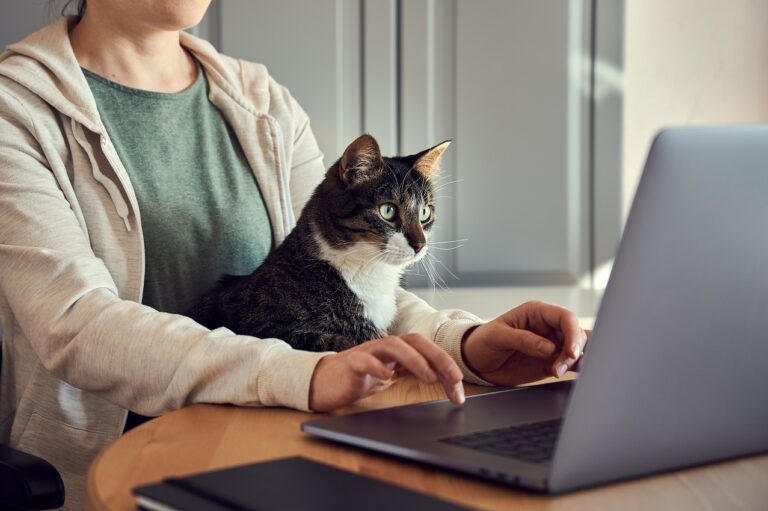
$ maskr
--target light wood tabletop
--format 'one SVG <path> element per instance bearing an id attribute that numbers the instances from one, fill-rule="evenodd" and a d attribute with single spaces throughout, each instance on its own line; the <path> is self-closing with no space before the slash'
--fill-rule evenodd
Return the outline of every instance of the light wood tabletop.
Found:
<path id="1" fill-rule="evenodd" d="M 104 449 L 91 465 L 87 481 L 87 510 L 136 510 L 131 489 L 139 485 L 156 482 L 170 476 L 179 476 L 241 464 L 299 455 L 479 509 L 550 510 L 590 510 L 594 509 L 649 510 L 768 510 L 768 456 L 758 456 L 685 470 L 558 496 L 539 495 L 447 471 L 313 438 L 299 431 L 301 422 L 321 416 L 286 409 L 270 408 L 246 408 L 212 405 L 194 405 L 150 421 L 124 435 Z M 385 391 L 338 412 L 346 413 L 445 398 L 439 386 L 423 384 L 411 377 L 406 377 Z M 467 384 L 467 395 L 473 395 L 489 389 Z"/>

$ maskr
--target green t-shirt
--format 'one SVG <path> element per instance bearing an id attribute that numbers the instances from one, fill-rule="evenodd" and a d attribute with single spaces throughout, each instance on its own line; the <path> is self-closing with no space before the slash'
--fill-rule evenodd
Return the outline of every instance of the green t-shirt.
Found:
<path id="1" fill-rule="evenodd" d="M 177 93 L 158 93 L 126 87 L 83 69 L 87 81 L 94 95 L 102 120 L 129 175 L 139 203 L 146 255 L 146 270 L 143 303 L 164 312 L 183 313 L 225 274 L 242 275 L 251 273 L 266 257 L 273 244 L 270 223 L 258 185 L 236 137 L 219 111 L 208 99 L 208 84 L 202 68 L 198 63 L 197 79 L 189 88 Z"/>

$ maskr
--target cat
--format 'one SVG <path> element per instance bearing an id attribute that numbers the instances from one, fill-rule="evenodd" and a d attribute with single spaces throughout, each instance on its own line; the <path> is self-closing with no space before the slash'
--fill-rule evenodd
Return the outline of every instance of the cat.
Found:
<path id="1" fill-rule="evenodd" d="M 186 314 L 208 328 L 226 327 L 238 334 L 282 339 L 297 349 L 312 351 L 341 351 L 366 341 L 384 336 L 396 313 L 395 295 L 405 268 L 426 255 L 427 239 L 435 220 L 433 188 L 440 160 L 450 141 L 446 141 L 422 152 L 406 157 L 382 157 L 377 141 L 368 134 L 359 137 L 348 146 L 341 157 L 331 166 L 305 206 L 294 229 L 251 275 L 243 276 L 227 276 L 192 307 Z"/>

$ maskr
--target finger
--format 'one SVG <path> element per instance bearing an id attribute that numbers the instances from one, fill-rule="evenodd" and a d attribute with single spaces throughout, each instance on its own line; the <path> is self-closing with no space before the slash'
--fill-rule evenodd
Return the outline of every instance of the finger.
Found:
<path id="1" fill-rule="evenodd" d="M 574 349 L 564 349 L 559 355 L 552 365 L 552 372 L 554 376 L 561 377 L 570 369 L 574 369 L 577 363 L 583 354 L 583 347 L 586 343 L 587 338 L 586 334 L 582 329 L 580 336 L 581 340 L 576 343 L 577 347 Z"/>
<path id="2" fill-rule="evenodd" d="M 355 351 L 349 353 L 348 358 L 349 367 L 356 373 L 361 376 L 370 375 L 382 380 L 388 380 L 394 377 L 394 370 L 374 356 L 363 351 Z"/>
<path id="3" fill-rule="evenodd" d="M 495 329 L 489 335 L 490 347 L 497 350 L 504 351 L 517 351 L 535 358 L 547 359 L 555 353 L 557 346 L 551 341 L 529 330 L 515 328 L 503 323 L 497 323 L 491 328 Z"/>
<path id="4" fill-rule="evenodd" d="M 455 404 L 463 404 L 465 401 L 465 393 L 463 383 L 463 381 L 454 382 L 446 379 L 441 375 L 438 375 L 439 379 L 448 399 Z"/>
<path id="5" fill-rule="evenodd" d="M 580 356 L 576 361 L 571 368 L 571 370 L 576 371 L 581 371 L 581 365 L 583 361 L 587 348 L 591 334 L 591 330 L 584 329 L 585 337 L 586 335 L 585 341 L 582 347 Z"/>
<path id="6" fill-rule="evenodd" d="M 579 320 L 575 313 L 565 308 L 551 304 L 541 303 L 536 303 L 534 306 L 536 311 L 543 321 L 553 328 L 558 329 L 564 339 L 563 350 L 569 354 L 571 358 L 576 359 L 580 356 L 586 337 L 583 330 L 579 324 Z"/>
<path id="7" fill-rule="evenodd" d="M 425 359 L 438 376 L 453 384 L 460 382 L 463 376 L 458 366 L 455 362 L 446 352 L 433 342 L 419 334 L 411 333 L 400 336 L 403 340 L 419 352 Z"/>
<path id="8" fill-rule="evenodd" d="M 370 354 L 384 362 L 395 361 L 420 379 L 428 383 L 433 383 L 437 381 L 437 376 L 425 358 L 413 347 L 397 336 L 388 336 L 371 344 Z"/>
<path id="9" fill-rule="evenodd" d="M 449 399 L 456 404 L 462 404 L 465 400 L 465 395 L 462 381 L 463 375 L 457 364 L 445 351 L 422 335 L 413 333 L 401 336 L 402 339 L 413 347 L 422 354 L 435 372 Z"/>
<path id="10" fill-rule="evenodd" d="M 587 340 L 587 334 L 580 327 L 575 337 L 571 339 L 567 339 L 564 345 L 563 353 L 567 353 L 570 359 L 578 360 L 583 355 Z"/>
<path id="11" fill-rule="evenodd" d="M 575 360 L 561 355 L 551 366 L 552 375 L 559 378 L 563 376 L 572 366 L 575 362 Z"/>
<path id="12" fill-rule="evenodd" d="M 420 374 L 414 369 L 414 364 L 418 371 L 424 370 L 422 364 L 426 364 L 432 374 L 428 374 L 420 379 L 431 383 L 439 381 L 444 388 L 448 398 L 453 402 L 459 404 L 464 403 L 464 390 L 461 383 L 462 375 L 460 370 L 456 364 L 442 349 L 419 334 L 406 334 L 401 337 L 392 339 L 385 339 L 381 349 L 385 350 L 386 356 L 393 357 L 405 368 L 417 376 Z"/>

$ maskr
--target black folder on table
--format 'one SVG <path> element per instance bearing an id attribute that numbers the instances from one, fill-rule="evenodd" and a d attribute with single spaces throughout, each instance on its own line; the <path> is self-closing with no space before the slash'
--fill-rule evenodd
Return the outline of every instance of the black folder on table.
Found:
<path id="1" fill-rule="evenodd" d="M 281 459 L 240 466 L 177 479 L 167 479 L 161 483 L 135 488 L 139 508 L 152 511 L 222 511 L 226 510 L 253 511 L 292 510 L 335 511 L 350 509 L 380 510 L 384 511 L 417 509 L 421 511 L 467 511 L 464 507 L 420 493 L 299 457 Z"/>

